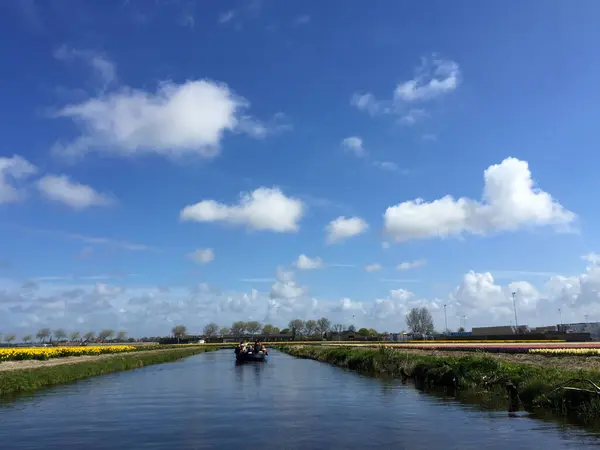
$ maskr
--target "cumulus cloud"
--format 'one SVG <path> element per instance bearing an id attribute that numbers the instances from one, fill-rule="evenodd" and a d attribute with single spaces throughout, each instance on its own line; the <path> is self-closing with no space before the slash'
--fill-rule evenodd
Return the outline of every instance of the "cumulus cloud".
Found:
<path id="1" fill-rule="evenodd" d="M 370 272 L 380 271 L 382 268 L 383 267 L 379 264 L 375 263 L 375 264 L 366 265 L 364 268 L 365 271 Z"/>
<path id="2" fill-rule="evenodd" d="M 297 285 L 295 281 L 293 272 L 278 268 L 276 272 L 276 280 L 271 287 L 269 297 L 272 299 L 295 299 L 306 294 L 306 289 Z"/>
<path id="3" fill-rule="evenodd" d="M 14 155 L 11 157 L 0 157 L 0 204 L 15 203 L 23 200 L 26 196 L 25 189 L 14 185 L 19 181 L 27 178 L 37 172 L 37 168 L 26 160 L 18 155 Z"/>
<path id="4" fill-rule="evenodd" d="M 65 175 L 58 176 L 54 175 L 47 175 L 37 181 L 36 186 L 42 195 L 51 200 L 65 204 L 74 209 L 84 209 L 93 206 L 109 206 L 115 202 L 109 195 L 99 193 L 91 187 L 86 185 L 80 184 L 71 180 Z"/>
<path id="5" fill-rule="evenodd" d="M 340 242 L 354 236 L 356 236 L 366 231 L 369 225 L 361 217 L 353 217 L 347 218 L 344 216 L 340 216 L 329 223 L 326 228 L 326 241 L 331 244 Z"/>
<path id="6" fill-rule="evenodd" d="M 320 257 L 311 258 L 301 253 L 295 263 L 296 267 L 301 270 L 307 270 L 318 269 L 324 267 L 324 263 Z"/>
<path id="7" fill-rule="evenodd" d="M 215 256 L 214 251 L 210 248 L 199 248 L 193 252 L 188 255 L 192 260 L 200 264 L 206 264 L 214 260 Z"/>
<path id="8" fill-rule="evenodd" d="M 418 268 L 423 266 L 427 263 L 427 259 L 419 259 L 417 260 L 404 262 L 400 263 L 397 267 L 398 270 L 408 270 Z"/>
<path id="9" fill-rule="evenodd" d="M 305 211 L 304 203 L 298 199 L 286 196 L 279 188 L 271 188 L 261 187 L 250 193 L 242 193 L 240 203 L 233 205 L 228 205 L 211 200 L 204 200 L 192 205 L 186 206 L 180 213 L 180 219 L 185 221 L 208 222 L 223 222 L 256 230 L 279 232 L 297 232 L 299 228 L 299 223 Z"/>
<path id="10" fill-rule="evenodd" d="M 55 117 L 70 119 L 80 128 L 81 135 L 71 142 L 54 144 L 54 152 L 69 157 L 76 157 L 92 151 L 105 152 L 131 157 L 146 154 L 156 154 L 169 157 L 189 155 L 211 158 L 219 153 L 221 141 L 227 132 L 238 132 L 261 138 L 272 132 L 290 128 L 284 115 L 276 115 L 271 123 L 264 123 L 244 112 L 251 106 L 247 100 L 235 94 L 226 84 L 206 79 L 196 79 L 183 82 L 179 84 L 171 81 L 162 82 L 154 93 L 128 87 L 123 87 L 76 104 L 67 105 L 55 113 Z"/>
<path id="11" fill-rule="evenodd" d="M 399 116 L 401 124 L 412 125 L 429 114 L 423 107 L 414 107 L 415 104 L 428 102 L 446 95 L 456 90 L 460 84 L 462 78 L 459 64 L 453 61 L 434 57 L 432 58 L 422 58 L 422 64 L 415 70 L 415 74 L 412 79 L 400 82 L 396 87 L 391 99 L 379 100 L 370 92 L 353 93 L 350 102 L 352 106 L 373 116 L 383 114 L 393 114 Z"/>
<path id="12" fill-rule="evenodd" d="M 431 202 L 427 202 L 420 198 L 403 202 L 387 208 L 384 215 L 384 231 L 393 241 L 400 242 L 416 239 L 453 236 L 469 233 L 481 235 L 496 231 L 512 231 L 523 227 L 544 226 L 566 227 L 575 221 L 576 215 L 562 206 L 547 193 L 535 187 L 527 162 L 510 157 L 498 164 L 488 167 L 484 173 L 484 183 L 483 200 L 479 201 L 467 198 L 456 199 L 449 195 Z"/>
<path id="13" fill-rule="evenodd" d="M 360 137 L 354 136 L 343 139 L 341 144 L 343 148 L 352 153 L 357 157 L 364 157 L 366 154 L 363 144 L 363 140 Z"/>

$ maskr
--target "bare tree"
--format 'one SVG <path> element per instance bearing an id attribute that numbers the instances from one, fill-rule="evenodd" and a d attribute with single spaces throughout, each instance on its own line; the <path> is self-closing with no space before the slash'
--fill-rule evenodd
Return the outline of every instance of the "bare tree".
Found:
<path id="1" fill-rule="evenodd" d="M 173 327 L 172 332 L 174 337 L 178 339 L 178 343 L 181 338 L 184 338 L 187 333 L 187 330 L 185 326 L 181 325 L 176 325 L 178 326 Z"/>
<path id="2" fill-rule="evenodd" d="M 294 339 L 298 336 L 302 336 L 303 332 L 304 334 L 305 325 L 304 321 L 300 319 L 294 319 L 289 322 L 288 326 Z"/>
<path id="3" fill-rule="evenodd" d="M 231 329 L 231 333 L 235 336 L 239 336 L 245 333 L 247 326 L 246 322 L 242 321 L 237 321 L 232 324 Z"/>
<path id="4" fill-rule="evenodd" d="M 90 341 L 94 341 L 96 337 L 96 333 L 92 331 L 91 331 L 84 334 L 84 339 L 89 342 Z"/>
<path id="5" fill-rule="evenodd" d="M 114 331 L 110 329 L 104 329 L 98 334 L 98 338 L 103 341 L 110 339 L 114 334 Z"/>
<path id="6" fill-rule="evenodd" d="M 116 338 L 118 342 L 122 342 L 126 341 L 127 337 L 127 332 L 122 330 L 117 333 L 117 338 Z"/>
<path id="7" fill-rule="evenodd" d="M 71 342 L 75 342 L 79 340 L 80 340 L 80 332 L 76 331 L 75 331 L 70 334 L 70 338 Z"/>
<path id="8" fill-rule="evenodd" d="M 317 322 L 314 320 L 307 320 L 304 325 L 304 329 L 307 336 L 313 336 L 317 331 Z"/>
<path id="9" fill-rule="evenodd" d="M 26 343 L 30 342 L 33 338 L 34 337 L 30 334 L 26 334 L 28 335 L 25 335 L 22 339 L 24 343 Z"/>
<path id="10" fill-rule="evenodd" d="M 352 324 L 348 326 L 348 331 L 354 332 L 356 331 L 356 327 Z"/>
<path id="11" fill-rule="evenodd" d="M 204 336 L 209 338 L 214 336 L 218 333 L 219 329 L 219 327 L 217 323 L 211 322 L 204 327 L 203 332 Z"/>
<path id="12" fill-rule="evenodd" d="M 412 308 L 406 316 L 406 323 L 410 331 L 414 334 L 428 334 L 434 331 L 434 326 L 432 317 L 430 313 L 426 307 L 420 308 Z"/>
<path id="13" fill-rule="evenodd" d="M 48 328 L 42 328 L 37 332 L 36 337 L 42 342 L 43 342 L 51 336 L 51 330 Z"/>
<path id="14" fill-rule="evenodd" d="M 323 317 L 317 320 L 317 329 L 320 334 L 328 333 L 330 331 L 331 327 L 331 323 L 328 318 Z"/>
<path id="15" fill-rule="evenodd" d="M 59 342 L 65 339 L 67 335 L 64 329 L 56 329 L 58 330 L 54 330 L 53 334 L 57 341 L 59 341 Z"/>
<path id="16" fill-rule="evenodd" d="M 339 333 L 343 332 L 345 328 L 343 324 L 341 324 L 337 323 L 339 324 L 334 324 L 331 328 L 333 332 L 338 333 Z"/>
<path id="17" fill-rule="evenodd" d="M 16 339 L 16 335 L 14 334 L 9 334 L 4 337 L 5 342 L 9 344 L 15 340 Z"/>
<path id="18" fill-rule="evenodd" d="M 246 328 L 249 333 L 254 335 L 260 333 L 262 326 L 259 321 L 250 321 L 246 323 Z"/>
<path id="19" fill-rule="evenodd" d="M 221 329 L 220 327 L 219 333 L 222 337 L 224 335 L 228 335 L 232 332 L 231 331 L 228 327 L 222 327 Z"/>

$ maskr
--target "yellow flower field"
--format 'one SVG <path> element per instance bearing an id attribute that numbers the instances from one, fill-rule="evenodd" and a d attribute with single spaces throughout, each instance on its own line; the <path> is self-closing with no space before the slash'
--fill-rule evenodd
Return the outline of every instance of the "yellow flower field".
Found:
<path id="1" fill-rule="evenodd" d="M 528 353 L 533 354 L 555 355 L 558 356 L 564 355 L 569 356 L 569 355 L 578 356 L 600 356 L 600 348 L 542 348 L 538 349 L 529 349 Z"/>
<path id="2" fill-rule="evenodd" d="M 78 346 L 74 347 L 18 348 L 0 348 L 0 361 L 25 360 L 33 359 L 40 360 L 63 357 L 89 355 L 91 356 L 103 354 L 135 351 L 137 347 L 124 345 L 118 345 L 112 346 L 109 345 L 105 346 Z"/>

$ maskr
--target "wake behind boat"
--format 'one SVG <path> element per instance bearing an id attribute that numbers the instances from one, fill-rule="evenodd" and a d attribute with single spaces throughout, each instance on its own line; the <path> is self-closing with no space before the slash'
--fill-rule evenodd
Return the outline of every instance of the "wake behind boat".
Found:
<path id="1" fill-rule="evenodd" d="M 268 352 L 263 344 L 257 341 L 254 344 L 241 342 L 235 349 L 236 361 L 241 362 L 250 362 L 254 361 L 259 362 L 265 362 L 268 358 Z"/>

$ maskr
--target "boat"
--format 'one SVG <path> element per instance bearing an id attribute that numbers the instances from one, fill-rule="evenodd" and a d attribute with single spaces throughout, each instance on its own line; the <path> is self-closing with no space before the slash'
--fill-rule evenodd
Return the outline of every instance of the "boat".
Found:
<path id="1" fill-rule="evenodd" d="M 254 347 L 248 344 L 243 346 L 241 351 L 239 348 L 235 348 L 236 361 L 240 362 L 253 361 L 262 362 L 268 360 L 268 355 L 266 351 L 254 352 Z"/>

